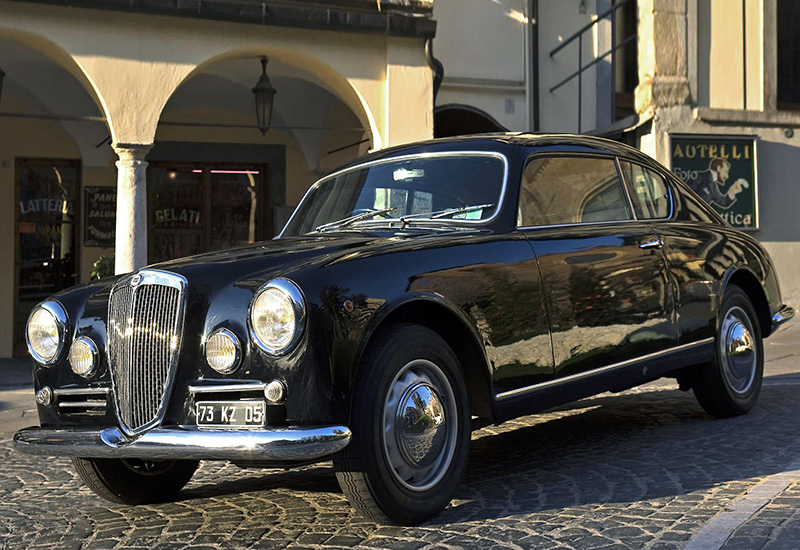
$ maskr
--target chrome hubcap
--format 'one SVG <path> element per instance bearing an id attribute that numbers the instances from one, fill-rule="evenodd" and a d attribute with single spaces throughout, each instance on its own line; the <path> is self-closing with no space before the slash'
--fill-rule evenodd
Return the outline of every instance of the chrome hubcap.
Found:
<path id="1" fill-rule="evenodd" d="M 383 446 L 391 472 L 402 485 L 414 491 L 421 491 L 431 488 L 439 481 L 449 468 L 455 449 L 458 421 L 454 394 L 443 371 L 432 362 L 425 360 L 413 360 L 401 369 L 390 385 L 383 412 Z"/>
<path id="2" fill-rule="evenodd" d="M 720 333 L 722 337 L 719 343 L 721 360 L 723 373 L 729 386 L 734 393 L 741 395 L 747 393 L 751 387 L 755 378 L 757 363 L 757 354 L 756 345 L 752 335 L 753 331 L 752 322 L 744 310 L 737 306 L 730 309 L 723 320 Z"/>

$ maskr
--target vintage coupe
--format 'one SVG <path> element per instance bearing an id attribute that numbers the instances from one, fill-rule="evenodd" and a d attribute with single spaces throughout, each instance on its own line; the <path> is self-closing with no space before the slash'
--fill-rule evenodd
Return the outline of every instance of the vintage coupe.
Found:
<path id="1" fill-rule="evenodd" d="M 763 339 L 794 314 L 781 300 L 775 270 L 767 253 L 752 237 L 733 229 L 671 173 L 638 150 L 592 137 L 504 134 L 431 141 L 374 152 L 321 179 L 308 192 L 279 237 L 268 242 L 171 261 L 64 291 L 36 307 L 26 326 L 41 425 L 17 432 L 14 445 L 21 452 L 72 457 L 78 473 L 95 492 L 113 502 L 137 504 L 167 499 L 188 483 L 200 460 L 227 460 L 244 467 L 292 466 L 331 459 L 344 494 L 359 511 L 379 521 L 409 524 L 434 516 L 450 502 L 465 470 L 472 428 L 539 411 L 605 391 L 626 389 L 664 376 L 675 377 L 683 390 L 692 388 L 703 408 L 715 418 L 744 414 L 756 403 L 763 376 Z"/>

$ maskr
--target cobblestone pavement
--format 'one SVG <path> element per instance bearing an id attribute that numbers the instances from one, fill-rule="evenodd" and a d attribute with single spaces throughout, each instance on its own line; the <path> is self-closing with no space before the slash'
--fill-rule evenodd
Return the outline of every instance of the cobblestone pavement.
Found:
<path id="1" fill-rule="evenodd" d="M 451 506 L 435 519 L 417 528 L 382 527 L 355 515 L 339 489 L 330 463 L 290 470 L 243 470 L 226 463 L 204 463 L 174 503 L 136 507 L 110 505 L 92 494 L 77 477 L 68 460 L 24 456 L 11 451 L 9 435 L 0 425 L 0 542 L 2 548 L 330 548 L 446 549 L 457 548 L 681 549 L 704 524 L 729 507 L 748 490 L 800 458 L 800 404 L 796 396 L 800 387 L 800 345 L 792 343 L 800 331 L 793 328 L 767 346 L 767 375 L 758 406 L 746 416 L 727 420 L 710 420 L 690 393 L 677 391 L 673 382 L 661 381 L 619 394 L 604 394 L 546 414 L 532 416 L 475 432 L 467 475 Z M 725 550 L 762 548 L 781 549 L 800 547 L 800 478 L 736 530 L 724 545 Z M 0 390 L 0 414 L 6 395 Z"/>

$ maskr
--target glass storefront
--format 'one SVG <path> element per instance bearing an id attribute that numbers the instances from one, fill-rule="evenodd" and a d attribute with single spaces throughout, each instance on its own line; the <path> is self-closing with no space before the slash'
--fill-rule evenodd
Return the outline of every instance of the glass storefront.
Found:
<path id="1" fill-rule="evenodd" d="M 80 187 L 80 161 L 35 159 L 17 159 L 16 172 L 17 205 L 15 266 L 16 276 L 14 355 L 26 355 L 25 335 L 24 331 L 27 318 L 34 306 L 52 294 L 77 283 L 78 249 L 78 191 Z"/>
<path id="2" fill-rule="evenodd" d="M 269 206 L 263 190 L 266 170 L 264 166 L 247 166 L 153 163 L 148 171 L 148 208 L 149 224 L 148 231 L 149 263 L 256 242 L 273 236 L 264 220 L 264 214 Z"/>

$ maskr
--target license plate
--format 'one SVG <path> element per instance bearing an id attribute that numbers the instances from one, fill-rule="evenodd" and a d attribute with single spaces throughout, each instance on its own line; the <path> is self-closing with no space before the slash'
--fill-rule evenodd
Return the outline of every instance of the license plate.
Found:
<path id="1" fill-rule="evenodd" d="M 240 428 L 261 427 L 265 426 L 266 416 L 266 406 L 265 401 L 205 401 L 196 403 L 196 424 L 201 427 L 231 427 Z"/>

